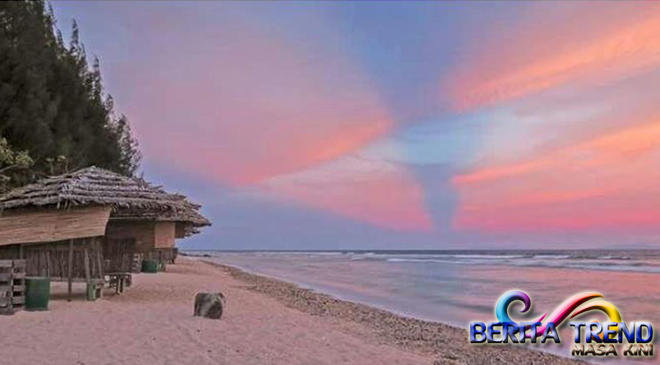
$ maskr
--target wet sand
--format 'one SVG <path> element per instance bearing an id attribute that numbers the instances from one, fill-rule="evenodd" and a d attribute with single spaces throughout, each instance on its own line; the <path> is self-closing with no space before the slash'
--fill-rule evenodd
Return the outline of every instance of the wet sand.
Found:
<path id="1" fill-rule="evenodd" d="M 350 327 L 350 331 L 354 331 L 375 340 L 380 344 L 393 346 L 399 349 L 433 357 L 432 364 L 534 364 L 563 365 L 583 363 L 543 352 L 505 345 L 486 346 L 468 344 L 468 332 L 463 329 L 436 322 L 430 322 L 402 316 L 362 304 L 340 300 L 328 295 L 317 293 L 290 283 L 246 272 L 229 266 L 213 263 L 209 263 L 225 270 L 234 278 L 247 285 L 250 290 L 268 295 L 289 307 L 322 319 L 330 319 Z M 361 364 L 358 360 L 349 363 Z"/>

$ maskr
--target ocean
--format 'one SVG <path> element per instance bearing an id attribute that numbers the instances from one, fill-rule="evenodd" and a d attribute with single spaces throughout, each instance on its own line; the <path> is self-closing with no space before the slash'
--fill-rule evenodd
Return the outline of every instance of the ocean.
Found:
<path id="1" fill-rule="evenodd" d="M 571 250 L 517 251 L 253 251 L 247 252 L 187 251 L 196 255 L 208 255 L 207 260 L 230 265 L 255 273 L 277 278 L 342 299 L 359 302 L 407 316 L 468 328 L 470 321 L 495 322 L 494 307 L 497 300 L 505 292 L 515 289 L 527 293 L 532 301 L 532 309 L 523 316 L 516 312 L 523 307 L 519 302 L 508 311 L 514 320 L 528 320 L 553 311 L 566 299 L 580 292 L 596 292 L 602 294 L 605 300 L 616 306 L 625 322 L 648 321 L 660 328 L 660 250 Z M 570 355 L 569 345 L 572 341 L 572 329 L 566 320 L 560 331 L 563 344 L 536 346 L 540 350 L 550 351 L 565 356 Z M 597 319 L 605 322 L 607 318 L 602 312 L 586 315 L 581 320 Z M 618 363 L 626 363 L 620 353 Z M 656 356 L 650 363 L 659 363 Z"/>

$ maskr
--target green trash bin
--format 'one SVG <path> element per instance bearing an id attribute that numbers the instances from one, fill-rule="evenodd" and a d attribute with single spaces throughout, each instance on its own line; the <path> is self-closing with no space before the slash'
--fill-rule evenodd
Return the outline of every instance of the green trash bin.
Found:
<path id="1" fill-rule="evenodd" d="M 39 311 L 48 310 L 49 299 L 50 295 L 50 278 L 46 277 L 26 277 L 25 284 L 26 282 L 25 301 L 25 309 L 29 311 Z"/>
<path id="2" fill-rule="evenodd" d="M 142 272 L 145 273 L 158 273 L 159 266 L 157 261 L 153 260 L 143 260 L 142 265 Z"/>

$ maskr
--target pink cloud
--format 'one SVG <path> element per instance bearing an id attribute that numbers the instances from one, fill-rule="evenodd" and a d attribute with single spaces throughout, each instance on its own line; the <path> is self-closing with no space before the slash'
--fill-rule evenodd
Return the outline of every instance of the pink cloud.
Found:
<path id="1" fill-rule="evenodd" d="M 399 231 L 428 231 L 432 229 L 432 220 L 425 206 L 423 190 L 406 168 L 394 163 L 364 159 L 358 156 L 348 156 L 300 173 L 275 178 L 262 185 L 262 189 L 271 197 L 295 202 L 311 208 L 329 212 L 376 226 Z"/>
<path id="2" fill-rule="evenodd" d="M 660 189 L 657 184 L 660 174 L 656 168 L 660 160 L 660 120 L 655 119 L 645 124 L 633 126 L 592 138 L 536 157 L 531 160 L 497 166 L 486 167 L 454 177 L 453 182 L 460 196 L 460 202 L 454 224 L 456 228 L 492 231 L 557 230 L 614 227 L 621 229 L 636 227 L 652 228 L 658 225 L 654 222 L 660 215 Z"/>
<path id="3" fill-rule="evenodd" d="M 258 183 L 274 176 L 296 172 L 355 151 L 388 132 L 393 124 L 388 111 L 363 71 L 344 54 L 331 37 L 328 45 L 310 42 L 301 42 L 282 33 L 282 28 L 269 28 L 242 18 L 224 21 L 220 24 L 182 29 L 166 39 L 154 39 L 147 45 L 148 51 L 159 55 L 158 67 L 152 67 L 147 63 L 132 67 L 126 71 L 140 88 L 133 91 L 128 108 L 146 155 L 152 163 L 164 164 L 232 186 L 241 186 Z"/>
<path id="4" fill-rule="evenodd" d="M 642 4 L 610 4 L 611 6 L 595 7 L 590 4 L 569 4 L 562 7 L 548 8 L 542 4 L 532 7 L 527 17 L 507 25 L 498 36 L 480 38 L 465 47 L 469 50 L 469 59 L 454 70 L 443 84 L 443 93 L 449 93 L 453 106 L 460 110 L 469 110 L 510 100 L 571 84 L 598 86 L 639 74 L 660 67 L 660 4 L 650 2 Z"/>

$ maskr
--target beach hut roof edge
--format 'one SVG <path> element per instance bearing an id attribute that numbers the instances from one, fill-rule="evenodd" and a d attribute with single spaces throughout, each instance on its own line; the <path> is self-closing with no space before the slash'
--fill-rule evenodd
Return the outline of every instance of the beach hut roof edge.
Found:
<path id="1" fill-rule="evenodd" d="M 42 207 L 54 207 L 58 209 L 64 209 L 87 206 L 109 206 L 113 209 L 110 219 L 150 220 L 186 223 L 194 227 L 208 226 L 212 223 L 198 212 L 200 206 L 189 201 L 184 195 L 168 193 L 159 186 L 154 186 L 142 179 L 128 177 L 100 168 L 92 166 L 74 172 L 42 179 L 35 183 L 11 190 L 4 195 L 0 196 L 0 211 L 32 209 Z"/>

